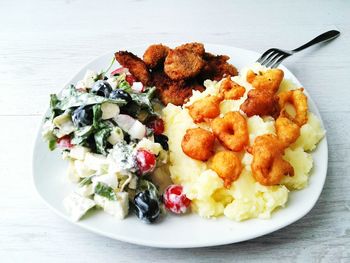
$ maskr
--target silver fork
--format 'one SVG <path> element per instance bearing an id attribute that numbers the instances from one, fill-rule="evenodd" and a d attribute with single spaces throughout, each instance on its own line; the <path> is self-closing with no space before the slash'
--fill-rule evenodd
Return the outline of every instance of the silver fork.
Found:
<path id="1" fill-rule="evenodd" d="M 287 51 L 289 50 L 285 50 L 274 48 L 269 49 L 262 54 L 262 56 L 256 61 L 267 67 L 274 68 L 275 68 L 285 59 L 295 53 L 305 49 L 313 45 L 323 42 L 331 40 L 339 36 L 340 32 L 336 30 L 330 30 L 316 37 L 310 41 L 303 45 L 293 50 Z"/>

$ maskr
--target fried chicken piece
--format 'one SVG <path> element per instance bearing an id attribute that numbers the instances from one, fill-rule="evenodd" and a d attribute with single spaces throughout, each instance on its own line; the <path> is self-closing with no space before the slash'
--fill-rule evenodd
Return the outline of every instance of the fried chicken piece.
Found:
<path id="1" fill-rule="evenodd" d="M 182 80 L 176 81 L 171 79 L 161 70 L 157 70 L 152 72 L 152 84 L 156 86 L 159 98 L 165 106 L 169 103 L 176 105 L 183 105 L 188 98 L 192 95 L 192 89 L 197 90 L 204 91 L 203 87 L 194 81 L 186 81 Z"/>
<path id="2" fill-rule="evenodd" d="M 143 56 L 143 60 L 148 67 L 152 69 L 157 67 L 157 66 L 162 64 L 164 61 L 169 52 L 170 48 L 164 45 L 160 44 L 156 44 L 148 47 Z"/>
<path id="3" fill-rule="evenodd" d="M 193 43 L 187 43 L 182 45 L 175 48 L 175 50 L 187 50 L 195 53 L 199 55 L 199 56 L 203 56 L 205 52 L 204 44 L 196 42 L 191 42 Z"/>
<path id="4" fill-rule="evenodd" d="M 230 76 L 229 76 L 226 78 L 221 82 L 220 89 L 219 93 L 220 97 L 226 100 L 237 100 L 241 98 L 245 93 L 245 88 L 236 83 L 237 82 L 232 81 Z"/>
<path id="5" fill-rule="evenodd" d="M 267 71 L 263 72 L 259 72 L 259 74 L 254 73 L 251 69 L 247 72 L 247 76 L 246 78 L 249 83 L 251 83 L 254 88 L 260 90 L 267 90 L 272 92 L 275 93 L 277 92 L 282 81 L 284 76 L 284 72 L 282 70 L 278 69 L 268 69 Z"/>
<path id="6" fill-rule="evenodd" d="M 208 96 L 196 101 L 191 105 L 187 107 L 189 111 L 190 116 L 191 116 L 195 123 L 199 123 L 205 121 L 205 119 L 211 119 L 215 118 L 220 115 L 220 103 L 222 99 L 216 96 L 210 96 L 211 95 Z"/>
<path id="7" fill-rule="evenodd" d="M 149 71 L 144 61 L 132 53 L 127 51 L 120 51 L 115 53 L 115 57 L 119 64 L 126 68 L 128 68 L 130 72 L 136 79 L 138 81 L 142 82 L 143 85 L 148 86 L 150 82 L 151 78 Z"/>
<path id="8" fill-rule="evenodd" d="M 165 60 L 164 67 L 165 72 L 170 78 L 174 80 L 187 79 L 196 76 L 200 71 L 204 65 L 203 59 L 197 54 L 186 49 L 180 49 L 176 50 L 171 50 Z"/>
<path id="9" fill-rule="evenodd" d="M 216 56 L 212 54 L 208 53 L 205 53 L 203 57 L 205 64 L 198 77 L 201 81 L 203 81 L 207 79 L 216 80 L 221 80 L 224 76 L 228 75 L 232 76 L 236 76 L 238 73 L 237 69 L 232 65 L 228 63 L 229 57 L 225 55 L 220 55 Z"/>
<path id="10" fill-rule="evenodd" d="M 267 91 L 261 90 L 253 89 L 248 92 L 248 97 L 240 107 L 241 110 L 246 113 L 247 116 L 250 117 L 254 115 L 264 116 L 268 116 L 269 115 L 275 118 L 277 118 L 277 117 L 279 113 L 278 96 L 277 96 L 273 93 Z"/>
<path id="11" fill-rule="evenodd" d="M 215 136 L 211 132 L 201 128 L 193 128 L 187 130 L 183 138 L 181 143 L 181 147 L 184 153 L 191 158 L 196 160 L 205 161 L 209 159 L 214 153 L 213 149 L 215 140 Z"/>
<path id="12" fill-rule="evenodd" d="M 188 98 L 192 96 L 192 88 L 190 87 L 178 87 L 175 83 L 175 85 L 168 86 L 168 88 L 167 88 L 160 93 L 160 99 L 165 106 L 166 104 L 171 103 L 177 106 L 180 106 L 187 102 Z"/>

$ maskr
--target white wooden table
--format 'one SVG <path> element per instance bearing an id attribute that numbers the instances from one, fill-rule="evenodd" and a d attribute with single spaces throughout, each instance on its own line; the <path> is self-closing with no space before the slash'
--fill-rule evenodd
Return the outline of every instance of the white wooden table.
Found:
<path id="1" fill-rule="evenodd" d="M 37 1 L 1 0 L 0 5 L 0 154 L 0 262 L 219 262 L 247 261 L 276 262 L 350 262 L 350 123 L 350 86 L 349 82 L 350 62 L 350 1 L 263 1 L 256 3 L 249 1 L 145 1 L 91 1 L 75 0 Z M 31 177 L 31 158 L 33 141 L 42 115 L 48 105 L 48 94 L 59 91 L 72 74 L 93 58 L 108 51 L 135 45 L 175 41 L 196 41 L 237 46 L 262 52 L 272 46 L 293 48 L 332 27 L 342 31 L 342 36 L 330 44 L 308 50 L 290 59 L 285 63 L 306 87 L 318 106 L 326 125 L 329 144 L 329 167 L 327 179 L 322 195 L 313 210 L 301 220 L 275 233 L 239 244 L 208 248 L 176 250 L 148 248 L 120 242 L 99 236 L 76 227 L 60 218 L 47 208 L 35 192 Z"/>

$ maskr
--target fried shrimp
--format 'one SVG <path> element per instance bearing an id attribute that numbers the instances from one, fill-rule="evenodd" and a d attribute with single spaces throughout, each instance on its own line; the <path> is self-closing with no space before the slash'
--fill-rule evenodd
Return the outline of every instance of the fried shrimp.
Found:
<path id="1" fill-rule="evenodd" d="M 171 79 L 176 80 L 185 79 L 196 76 L 200 71 L 204 65 L 203 59 L 197 54 L 186 49 L 181 49 L 177 50 L 170 50 L 165 60 L 164 67 L 164 71 Z"/>
<path id="2" fill-rule="evenodd" d="M 248 97 L 240 107 L 241 110 L 249 117 L 254 116 L 252 115 L 267 116 L 271 116 L 275 118 L 279 115 L 279 109 L 278 98 L 275 94 L 271 94 L 270 92 L 262 90 L 253 89 L 248 92 Z"/>
<path id="3" fill-rule="evenodd" d="M 215 118 L 220 115 L 220 104 L 221 100 L 219 97 L 215 96 L 210 96 L 211 95 L 208 96 L 196 101 L 191 105 L 187 107 L 189 111 L 190 116 L 191 116 L 195 123 L 199 123 L 205 121 L 205 119 L 210 119 Z"/>
<path id="4" fill-rule="evenodd" d="M 307 122 L 308 118 L 307 113 L 308 115 L 308 109 L 307 98 L 305 94 L 303 92 L 303 88 L 282 92 L 278 95 L 279 97 L 279 103 L 281 110 L 281 111 L 280 115 L 288 118 L 294 122 L 301 127 L 303 125 Z M 287 113 L 285 107 L 287 103 L 291 103 L 295 109 L 296 113 L 295 117 L 294 117 Z"/>
<path id="5" fill-rule="evenodd" d="M 212 121 L 211 126 L 213 131 L 215 135 L 223 144 L 227 148 L 233 151 L 238 152 L 242 150 L 248 144 L 249 140 L 249 136 L 246 119 L 238 112 L 227 112 L 223 118 L 217 118 Z"/>
<path id="6" fill-rule="evenodd" d="M 255 89 L 269 91 L 273 93 L 277 92 L 282 81 L 284 76 L 284 72 L 282 70 L 278 69 L 270 69 L 264 72 L 259 72 L 259 74 L 254 73 L 251 69 L 247 73 L 247 81 L 252 84 L 252 85 Z"/>
<path id="7" fill-rule="evenodd" d="M 210 132 L 204 129 L 200 128 L 194 128 L 192 129 L 188 129 L 182 140 L 181 146 L 184 153 L 191 158 L 201 161 L 207 161 L 214 153 L 213 149 L 215 140 L 215 136 Z"/>
<path id="8" fill-rule="evenodd" d="M 237 82 L 232 81 L 230 76 L 229 76 L 223 80 L 220 86 L 220 96 L 227 100 L 237 100 L 241 98 L 244 94 L 245 92 L 245 88 L 236 83 Z"/>
<path id="9" fill-rule="evenodd" d="M 300 135 L 300 127 L 295 123 L 289 119 L 285 117 L 279 116 L 281 117 L 278 117 L 275 123 L 276 133 L 279 140 L 283 143 L 284 147 L 288 147 L 288 146 L 296 141 Z"/>
<path id="10" fill-rule="evenodd" d="M 271 134 L 265 134 L 256 138 L 251 151 L 253 155 L 253 160 L 251 165 L 252 173 L 254 177 L 260 184 L 268 186 L 279 184 L 284 175 L 294 176 L 294 170 L 292 166 L 286 161 L 282 158 L 284 151 L 284 146 L 276 136 Z"/>
<path id="11" fill-rule="evenodd" d="M 237 180 L 242 170 L 242 165 L 240 160 L 233 152 L 229 151 L 223 151 L 215 154 L 212 159 L 211 162 L 210 168 L 216 172 L 220 178 L 222 178 L 224 182 L 224 186 L 229 189 L 233 181 Z"/>
<path id="12" fill-rule="evenodd" d="M 170 49 L 170 48 L 164 45 L 160 44 L 156 44 L 148 47 L 143 56 L 143 60 L 148 67 L 152 69 L 163 63 Z"/>
<path id="13" fill-rule="evenodd" d="M 115 53 L 115 57 L 119 64 L 126 68 L 128 68 L 131 74 L 139 81 L 143 83 L 143 85 L 149 85 L 151 78 L 150 74 L 146 65 L 145 62 L 138 57 L 132 53 L 127 51 L 120 51 Z"/>

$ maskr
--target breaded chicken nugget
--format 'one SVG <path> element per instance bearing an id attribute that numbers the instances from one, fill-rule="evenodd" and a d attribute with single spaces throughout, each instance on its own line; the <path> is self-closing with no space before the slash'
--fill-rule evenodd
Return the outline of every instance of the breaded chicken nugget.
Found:
<path id="1" fill-rule="evenodd" d="M 200 73 L 198 77 L 202 81 L 207 80 L 205 79 L 217 80 L 221 80 L 224 76 L 228 75 L 232 76 L 236 76 L 238 73 L 237 69 L 232 65 L 228 63 L 229 57 L 225 55 L 220 55 L 216 56 L 209 53 L 205 53 L 203 57 L 205 64 Z"/>
<path id="2" fill-rule="evenodd" d="M 171 50 L 165 60 L 164 67 L 165 72 L 171 79 L 176 80 L 185 79 L 196 76 L 200 71 L 204 65 L 203 59 L 197 54 L 186 49 L 182 49 L 178 50 Z"/>
<path id="3" fill-rule="evenodd" d="M 156 44 L 148 47 L 143 56 L 143 60 L 148 67 L 152 69 L 163 63 L 170 49 L 166 46 L 161 44 Z"/>
<path id="4" fill-rule="evenodd" d="M 277 118 L 279 114 L 279 111 L 278 96 L 271 92 L 262 90 L 253 89 L 248 92 L 248 97 L 240 107 L 241 110 L 249 117 L 254 116 L 252 115 L 267 116 L 271 116 L 275 118 Z"/>
<path id="5" fill-rule="evenodd" d="M 208 160 L 214 153 L 213 149 L 215 140 L 215 136 L 211 132 L 201 128 L 195 128 L 191 129 L 188 129 L 182 140 L 181 146 L 184 153 L 191 158 L 202 161 Z"/>
<path id="6" fill-rule="evenodd" d="M 142 60 L 138 57 L 132 53 L 127 51 L 120 51 L 115 53 L 115 57 L 119 64 L 126 68 L 128 68 L 130 72 L 136 79 L 136 80 L 141 82 L 146 86 L 148 86 L 150 82 L 151 78 L 150 74 L 146 65 L 143 60 Z"/>
<path id="7" fill-rule="evenodd" d="M 203 56 L 205 52 L 204 44 L 196 42 L 191 42 L 193 43 L 187 43 L 182 45 L 175 48 L 175 50 L 187 50 L 195 53 L 199 55 L 199 56 Z"/>

